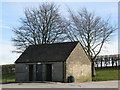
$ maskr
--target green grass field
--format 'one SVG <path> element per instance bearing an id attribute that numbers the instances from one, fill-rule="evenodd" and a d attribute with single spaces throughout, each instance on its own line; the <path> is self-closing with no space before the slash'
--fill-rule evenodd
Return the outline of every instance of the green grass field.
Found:
<path id="1" fill-rule="evenodd" d="M 0 83 L 13 82 L 15 81 L 15 74 L 10 74 L 8 75 L 3 75 L 1 80 L 0 78 Z"/>
<path id="2" fill-rule="evenodd" d="M 119 75 L 118 77 L 118 72 L 120 72 L 120 69 L 114 68 L 106 68 L 108 69 L 96 70 L 96 75 L 97 76 L 93 77 L 93 81 L 102 81 L 115 80 L 120 80 Z"/>

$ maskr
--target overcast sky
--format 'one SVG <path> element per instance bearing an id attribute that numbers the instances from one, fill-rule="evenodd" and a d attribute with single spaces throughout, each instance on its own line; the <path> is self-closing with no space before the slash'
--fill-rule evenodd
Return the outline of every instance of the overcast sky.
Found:
<path id="1" fill-rule="evenodd" d="M 14 48 L 12 41 L 11 43 L 11 38 L 14 37 L 12 30 L 13 27 L 18 27 L 20 24 L 20 18 L 25 16 L 24 15 L 23 11 L 26 7 L 28 8 L 32 8 L 37 7 L 42 3 L 40 2 L 15 2 L 12 0 L 14 2 L 8 2 L 5 0 L 6 2 L 1 2 L 0 5 L 0 12 L 3 14 L 0 14 L 0 64 L 13 64 L 15 60 L 19 57 L 20 54 L 12 53 L 13 50 L 15 50 L 15 46 Z M 91 12 L 95 12 L 95 15 L 102 17 L 104 19 L 108 19 L 106 18 L 110 17 L 110 22 L 108 22 L 112 25 L 118 25 L 118 4 L 117 0 L 113 0 L 117 2 L 113 2 L 80 2 L 54 2 L 59 5 L 60 5 L 60 10 L 61 14 L 67 17 L 68 16 L 67 11 L 68 7 L 69 8 L 75 11 L 85 7 L 86 8 Z M 118 35 L 117 30 L 112 37 L 110 42 L 107 45 L 106 43 L 100 54 L 104 54 L 106 55 L 113 54 L 117 54 L 118 52 Z M 20 1 L 22 0 L 18 0 Z"/>

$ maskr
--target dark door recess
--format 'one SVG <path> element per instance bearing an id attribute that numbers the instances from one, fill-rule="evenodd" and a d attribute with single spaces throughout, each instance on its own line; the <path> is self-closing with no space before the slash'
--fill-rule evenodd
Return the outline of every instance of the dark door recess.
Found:
<path id="1" fill-rule="evenodd" d="M 46 81 L 52 81 L 52 64 L 47 64 L 46 67 Z"/>
<path id="2" fill-rule="evenodd" d="M 33 65 L 29 65 L 29 81 L 33 81 Z"/>

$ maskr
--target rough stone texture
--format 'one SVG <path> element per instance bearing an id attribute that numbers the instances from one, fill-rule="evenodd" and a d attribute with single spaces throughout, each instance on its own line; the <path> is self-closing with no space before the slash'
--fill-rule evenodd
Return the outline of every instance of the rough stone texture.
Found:
<path id="1" fill-rule="evenodd" d="M 63 62 L 56 62 L 58 63 L 54 63 L 52 67 L 53 67 L 52 70 L 52 80 L 55 81 L 61 81 L 62 83 L 63 79 Z"/>
<path id="2" fill-rule="evenodd" d="M 70 76 L 73 76 L 75 78 L 75 82 L 92 81 L 91 80 L 91 63 L 85 52 L 79 43 L 77 45 L 71 53 L 66 62 L 66 80 L 67 82 L 67 78 Z"/>
<path id="3" fill-rule="evenodd" d="M 29 81 L 29 66 L 25 64 L 16 64 L 15 66 L 15 70 L 16 74 L 15 72 L 15 77 L 17 82 L 22 82 Z"/>

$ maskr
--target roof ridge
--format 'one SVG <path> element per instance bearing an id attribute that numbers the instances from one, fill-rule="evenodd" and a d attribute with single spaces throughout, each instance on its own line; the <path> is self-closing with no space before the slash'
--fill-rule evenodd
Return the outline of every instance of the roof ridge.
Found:
<path id="1" fill-rule="evenodd" d="M 28 46 L 32 46 L 43 45 L 51 45 L 56 44 L 60 44 L 73 43 L 78 43 L 80 41 L 75 41 L 71 42 L 60 42 L 48 44 L 42 44 L 30 45 Z"/>

